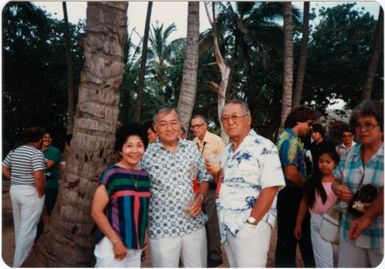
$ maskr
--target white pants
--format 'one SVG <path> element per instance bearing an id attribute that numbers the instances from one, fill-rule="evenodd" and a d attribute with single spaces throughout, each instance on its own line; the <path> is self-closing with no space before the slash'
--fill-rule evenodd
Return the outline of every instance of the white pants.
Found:
<path id="1" fill-rule="evenodd" d="M 311 238 L 314 256 L 315 264 L 316 267 L 326 267 L 331 268 L 336 266 L 335 257 L 337 256 L 333 254 L 335 254 L 338 248 L 338 246 L 324 240 L 320 235 L 320 230 L 322 219 L 322 215 L 311 212 L 310 229 L 311 227 Z"/>
<path id="2" fill-rule="evenodd" d="M 266 267 L 268 253 L 272 228 L 267 222 L 261 220 L 255 225 L 245 223 L 242 228 L 235 237 L 227 230 L 227 240 L 224 244 L 224 248 L 229 261 L 230 267 L 242 267 L 257 268 Z"/>
<path id="3" fill-rule="evenodd" d="M 124 259 L 120 260 L 115 259 L 114 255 L 113 246 L 110 240 L 105 236 L 95 247 L 94 254 L 96 258 L 96 262 L 95 267 L 118 267 L 135 268 L 139 268 L 141 264 L 141 254 L 142 250 L 138 250 L 128 249 L 126 257 Z"/>
<path id="4" fill-rule="evenodd" d="M 29 255 L 32 248 L 37 231 L 37 225 L 41 216 L 44 204 L 44 196 L 39 199 L 36 187 L 24 185 L 11 185 L 10 192 L 10 196 L 12 205 L 15 236 L 15 251 L 13 263 L 13 267 L 20 267 Z"/>
<path id="5" fill-rule="evenodd" d="M 203 228 L 190 234 L 184 236 L 160 238 L 158 239 L 149 239 L 152 264 L 153 267 L 168 267 L 177 268 L 179 264 L 179 258 L 181 256 L 184 267 L 194 267 L 203 268 L 207 266 L 207 241 L 205 228 Z"/>
<path id="6" fill-rule="evenodd" d="M 349 267 L 347 268 L 355 267 L 366 268 L 370 267 L 373 268 L 378 266 L 381 262 L 383 258 L 384 252 L 383 248 L 375 248 L 371 249 L 361 248 L 354 245 L 346 241 L 342 236 L 342 230 L 341 228 L 340 239 L 339 251 L 338 262 L 338 267 Z"/>

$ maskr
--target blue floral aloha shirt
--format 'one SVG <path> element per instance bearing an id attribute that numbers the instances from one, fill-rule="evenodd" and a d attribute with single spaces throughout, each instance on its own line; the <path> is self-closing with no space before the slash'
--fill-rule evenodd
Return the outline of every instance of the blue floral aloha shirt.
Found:
<path id="1" fill-rule="evenodd" d="M 252 209 L 262 189 L 267 187 L 278 186 L 282 188 L 285 184 L 283 173 L 276 146 L 270 140 L 258 135 L 252 129 L 233 153 L 231 143 L 228 144 L 222 156 L 222 167 L 224 172 L 224 176 L 217 202 L 218 215 L 220 227 L 221 239 L 222 244 L 226 241 L 226 234 L 229 230 L 234 236 L 240 231 L 250 215 Z M 276 196 L 270 209 L 265 215 L 262 220 L 274 227 L 276 218 Z"/>
<path id="2" fill-rule="evenodd" d="M 166 149 L 159 141 L 149 145 L 145 153 L 141 163 L 141 167 L 146 170 L 150 178 L 150 187 L 151 197 L 149 207 L 149 222 L 148 226 L 150 238 L 154 239 L 158 238 L 182 236 L 189 234 L 204 227 L 206 217 L 202 214 L 195 218 L 186 215 L 184 209 L 187 203 L 195 198 L 195 194 L 193 190 L 192 181 L 197 177 L 199 182 L 212 180 L 212 176 L 208 174 L 202 157 L 196 145 L 190 141 L 184 140 L 179 140 L 177 146 L 176 152 L 173 153 Z"/>

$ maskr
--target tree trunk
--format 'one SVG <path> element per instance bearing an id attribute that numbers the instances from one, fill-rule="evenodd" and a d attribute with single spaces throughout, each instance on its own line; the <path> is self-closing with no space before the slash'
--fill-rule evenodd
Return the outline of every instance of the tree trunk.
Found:
<path id="1" fill-rule="evenodd" d="M 366 77 L 366 81 L 363 88 L 362 93 L 361 99 L 362 101 L 371 99 L 373 85 L 375 77 L 381 51 L 381 40 L 383 40 L 383 23 L 384 25 L 383 16 L 383 10 L 381 6 L 379 8 L 379 14 L 374 39 L 372 43 L 370 53 L 367 72 Z"/>
<path id="2" fill-rule="evenodd" d="M 81 75 L 77 108 L 75 119 L 70 153 L 67 161 L 66 170 L 61 180 L 58 198 L 49 222 L 44 231 L 24 265 L 30 267 L 81 267 L 92 266 L 94 262 L 93 254 L 96 226 L 91 217 L 91 202 L 101 173 L 112 161 L 114 150 L 115 131 L 117 126 L 119 95 L 119 87 L 121 83 L 124 69 L 123 57 L 127 34 L 127 12 L 128 2 L 88 2 L 87 10 L 86 33 L 84 44 L 85 61 Z"/>
<path id="3" fill-rule="evenodd" d="M 67 73 L 67 96 L 68 100 L 67 109 L 67 129 L 66 134 L 72 134 L 74 119 L 74 96 L 73 73 L 73 64 L 71 50 L 71 38 L 69 28 L 68 18 L 67 11 L 66 2 L 63 1 L 62 4 L 63 8 L 64 20 L 64 36 L 66 44 L 66 51 Z"/>
<path id="4" fill-rule="evenodd" d="M 283 2 L 284 26 L 284 60 L 283 58 L 284 64 L 283 81 L 282 104 L 280 130 L 282 130 L 284 125 L 285 120 L 287 116 L 290 112 L 292 108 L 292 99 L 293 77 L 293 43 L 292 36 L 293 38 L 292 31 L 292 7 L 291 2 Z"/>
<path id="5" fill-rule="evenodd" d="M 217 93 L 218 99 L 218 105 L 217 109 L 218 113 L 218 117 L 220 120 L 221 113 L 225 104 L 226 98 L 226 93 L 230 74 L 231 70 L 226 64 L 224 60 L 220 51 L 219 46 L 217 31 L 215 16 L 215 2 L 212 2 L 212 19 L 210 18 L 207 5 L 208 5 L 208 1 L 205 5 L 206 12 L 209 20 L 212 27 L 213 39 L 214 50 L 215 54 L 216 62 L 219 68 L 221 75 L 221 83 L 218 85 L 213 82 L 210 83 L 212 86 L 215 85 L 214 89 Z M 221 137 L 226 144 L 229 139 L 223 128 L 221 121 L 219 121 L 221 125 Z"/>
<path id="6" fill-rule="evenodd" d="M 133 116 L 133 121 L 137 121 L 138 122 L 140 121 L 141 111 L 142 102 L 143 90 L 145 73 L 147 57 L 148 42 L 150 26 L 152 7 L 153 3 L 154 2 L 150 1 L 148 3 L 144 34 L 142 50 L 141 63 L 138 82 L 138 86 L 137 97 L 135 105 L 135 108 Z"/>
<path id="7" fill-rule="evenodd" d="M 187 37 L 187 44 L 185 50 L 185 54 L 183 74 L 182 81 L 181 90 L 177 106 L 181 116 L 182 124 L 187 131 L 192 114 L 193 108 L 195 102 L 197 82 L 197 72 L 199 56 L 199 1 L 188 2 L 188 14 Z"/>
<path id="8" fill-rule="evenodd" d="M 309 20 L 310 2 L 304 2 L 303 28 L 302 35 L 301 48 L 301 52 L 299 60 L 296 83 L 294 92 L 292 108 L 299 106 L 301 102 L 303 88 L 303 84 L 305 75 L 306 64 L 307 60 L 308 49 L 309 29 Z"/>

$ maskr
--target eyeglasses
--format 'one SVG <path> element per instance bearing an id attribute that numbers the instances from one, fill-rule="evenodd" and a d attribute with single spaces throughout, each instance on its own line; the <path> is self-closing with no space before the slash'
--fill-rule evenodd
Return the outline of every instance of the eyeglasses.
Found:
<path id="1" fill-rule="evenodd" d="M 201 124 L 191 125 L 190 129 L 193 130 L 193 129 L 202 127 L 204 124 L 204 123 Z"/>
<path id="2" fill-rule="evenodd" d="M 363 124 L 356 124 L 355 129 L 360 130 L 364 129 L 369 130 L 371 130 L 378 126 L 379 126 L 379 124 L 365 123 Z"/>
<path id="3" fill-rule="evenodd" d="M 179 128 L 179 124 L 178 121 L 174 120 L 176 121 L 172 121 L 168 122 L 164 121 L 159 122 L 159 124 L 158 124 L 161 129 L 164 129 L 168 127 L 168 126 L 172 128 L 173 129 L 177 129 Z"/>
<path id="4" fill-rule="evenodd" d="M 248 116 L 248 114 L 238 115 L 240 114 L 233 114 L 229 116 L 228 115 L 224 116 L 221 117 L 221 121 L 224 122 L 222 123 L 229 122 L 230 118 L 233 122 L 237 122 L 242 118 Z"/>
<path id="5" fill-rule="evenodd" d="M 349 138 L 353 136 L 350 134 L 345 134 L 347 135 L 342 135 L 343 138 Z"/>

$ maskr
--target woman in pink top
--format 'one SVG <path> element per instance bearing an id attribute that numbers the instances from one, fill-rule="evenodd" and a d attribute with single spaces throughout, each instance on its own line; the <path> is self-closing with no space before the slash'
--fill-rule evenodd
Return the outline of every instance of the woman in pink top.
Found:
<path id="1" fill-rule="evenodd" d="M 323 149 L 320 153 L 318 161 L 319 173 L 313 174 L 305 184 L 305 194 L 300 206 L 298 213 L 294 233 L 294 235 L 298 240 L 301 236 L 301 230 L 302 222 L 307 210 L 310 209 L 311 219 L 311 237 L 316 267 L 334 267 L 335 263 L 333 255 L 335 247 L 332 243 L 325 241 L 320 235 L 320 229 L 322 216 L 330 207 L 334 205 L 338 198 L 331 189 L 331 184 L 335 179 L 333 172 L 339 161 L 339 157 L 334 147 L 328 147 Z"/>

